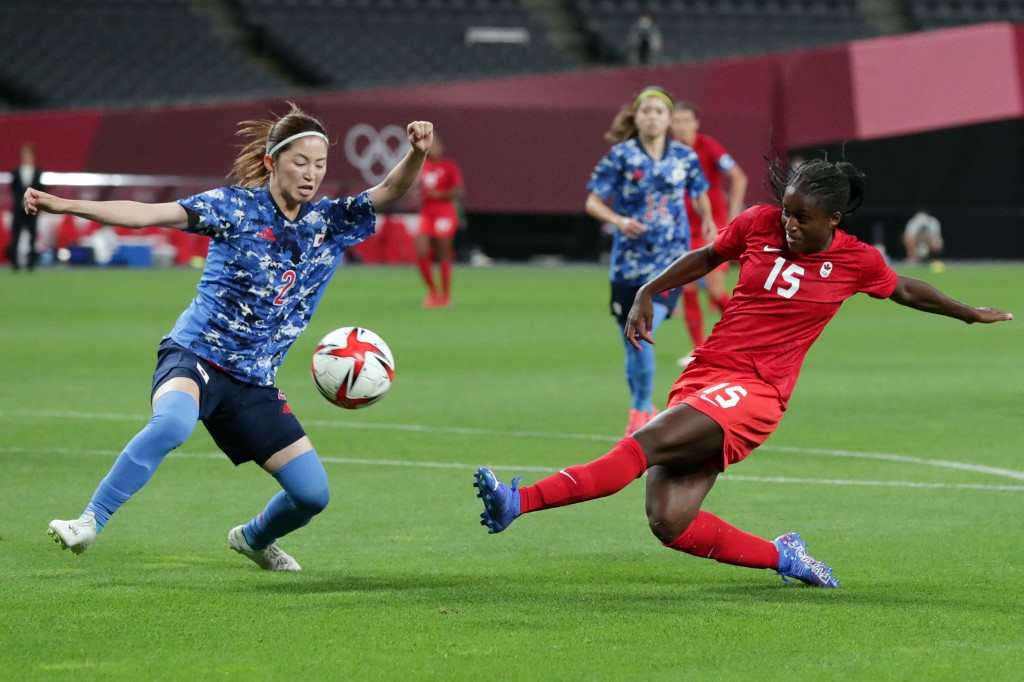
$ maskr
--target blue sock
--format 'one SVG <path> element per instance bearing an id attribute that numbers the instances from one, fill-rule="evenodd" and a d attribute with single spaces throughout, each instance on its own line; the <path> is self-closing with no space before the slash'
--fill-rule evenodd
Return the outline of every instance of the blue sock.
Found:
<path id="1" fill-rule="evenodd" d="M 263 549 L 281 537 L 309 523 L 313 516 L 321 512 L 328 504 L 330 495 L 326 473 L 315 450 L 311 450 L 284 464 L 274 475 L 283 490 L 272 497 L 263 511 L 243 527 L 244 537 L 253 549 Z"/>
<path id="2" fill-rule="evenodd" d="M 642 350 L 637 350 L 623 337 L 625 348 L 625 372 L 631 395 L 631 407 L 641 411 L 647 411 L 652 408 L 651 397 L 653 392 L 655 373 L 655 359 L 654 348 L 648 344 L 642 342 Z M 667 316 L 668 308 L 659 304 L 654 304 L 654 318 L 652 324 L 652 336 Z"/>
<path id="3" fill-rule="evenodd" d="M 134 494 L 147 483 L 167 454 L 187 440 L 194 430 L 198 419 L 199 408 L 194 398 L 188 394 L 180 391 L 169 391 L 159 398 L 154 406 L 153 416 L 144 428 L 129 442 L 95 492 L 85 511 L 94 513 L 98 531 L 102 529 L 111 516 Z"/>

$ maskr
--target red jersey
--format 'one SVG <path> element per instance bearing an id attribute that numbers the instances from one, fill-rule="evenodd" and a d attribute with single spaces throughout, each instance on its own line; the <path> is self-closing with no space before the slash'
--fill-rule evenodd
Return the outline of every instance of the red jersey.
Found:
<path id="1" fill-rule="evenodd" d="M 729 305 L 705 343 L 692 353 L 701 363 L 729 369 L 752 371 L 776 388 L 784 405 L 788 403 L 806 353 L 845 300 L 860 291 L 877 298 L 887 298 L 895 291 L 898 275 L 887 265 L 879 250 L 838 229 L 828 249 L 818 254 L 798 254 L 790 251 L 786 243 L 780 207 L 756 206 L 745 211 L 714 240 L 713 248 L 722 258 L 741 261 L 740 276 Z"/>
<path id="2" fill-rule="evenodd" d="M 737 165 L 735 161 L 722 144 L 712 137 L 698 133 L 692 146 L 698 157 L 701 167 L 710 186 L 707 194 L 711 204 L 713 219 L 720 230 L 729 223 L 729 211 L 728 200 L 723 189 L 723 175 Z M 694 234 L 699 236 L 702 223 L 699 215 L 696 211 L 690 197 L 686 196 L 685 200 L 690 224 Z"/>
<path id="3" fill-rule="evenodd" d="M 429 196 L 430 191 L 448 191 L 461 186 L 463 181 L 460 169 L 454 161 L 446 158 L 433 159 L 427 158 L 419 175 L 419 185 L 422 195 L 422 209 L 431 209 L 443 206 L 454 211 L 454 202 L 450 199 L 434 199 Z"/>

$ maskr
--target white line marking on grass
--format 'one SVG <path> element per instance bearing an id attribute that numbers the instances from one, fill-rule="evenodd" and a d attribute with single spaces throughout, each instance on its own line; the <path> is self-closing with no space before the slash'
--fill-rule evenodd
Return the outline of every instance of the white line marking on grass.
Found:
<path id="1" fill-rule="evenodd" d="M 879 460 L 923 465 L 989 474 L 1019 480 L 1024 480 L 1024 472 L 1007 469 L 947 460 L 928 459 L 911 456 L 877 453 L 784 446 L 764 445 L 760 449 L 809 454 Z"/>
<path id="2" fill-rule="evenodd" d="M 721 476 L 724 481 L 767 483 L 909 488 L 918 489 L 979 490 L 1006 492 L 1024 492 L 1024 485 L 957 484 L 953 483 L 928 483 L 908 481 L 882 481 L 839 479 L 809 479 L 786 477 L 762 477 L 738 475 L 726 473 Z M 458 470 L 467 472 L 475 470 L 476 465 L 453 462 L 440 462 L 360 458 L 349 458 L 322 456 L 321 461 L 328 464 L 386 467 L 403 467 Z M 21 454 L 47 454 L 86 455 L 114 457 L 120 453 L 113 450 L 79 450 L 68 448 L 34 448 L 0 447 L 0 453 Z M 490 468 L 516 472 L 556 473 L 557 469 L 551 467 L 508 465 L 494 465 Z M 186 453 L 174 452 L 169 456 L 178 459 L 199 459 L 204 460 L 227 459 L 222 453 Z"/>
<path id="3" fill-rule="evenodd" d="M 449 434 L 509 438 L 535 438 L 603 442 L 615 442 L 619 437 L 607 435 L 492 429 L 472 427 L 438 427 L 412 424 L 347 422 L 328 420 L 303 420 L 304 424 L 321 428 L 359 429 Z M 980 473 L 1024 481 L 1024 471 L 994 467 L 963 462 L 884 453 L 877 453 L 766 444 L 760 450 L 897 462 Z M 72 419 L 145 422 L 148 416 L 107 413 L 95 413 L 64 411 L 0 411 L 0 417 L 60 419 Z"/>

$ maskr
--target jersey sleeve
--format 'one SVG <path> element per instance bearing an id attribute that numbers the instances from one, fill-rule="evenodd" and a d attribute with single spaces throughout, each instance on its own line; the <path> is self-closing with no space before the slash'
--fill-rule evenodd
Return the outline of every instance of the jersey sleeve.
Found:
<path id="1" fill-rule="evenodd" d="M 339 241 L 345 248 L 363 241 L 374 233 L 376 226 L 376 215 L 374 207 L 367 190 L 356 196 L 332 200 L 331 205 L 332 230 L 335 240 Z"/>
<path id="2" fill-rule="evenodd" d="M 224 187 L 197 194 L 178 201 L 186 210 L 199 218 L 195 224 L 188 227 L 185 231 L 209 237 L 221 236 L 229 232 L 238 222 L 242 214 L 242 204 L 234 187 Z"/>
<path id="3" fill-rule="evenodd" d="M 607 201 L 617 188 L 617 182 L 620 175 L 621 161 L 621 155 L 616 152 L 614 146 L 598 163 L 591 175 L 587 187 L 588 191 L 598 195 L 602 200 Z"/>
<path id="4" fill-rule="evenodd" d="M 897 284 L 898 276 L 896 272 L 891 269 L 878 249 L 872 246 L 864 244 L 865 256 L 858 291 L 865 293 L 875 298 L 887 298 L 893 294 Z"/>
<path id="5" fill-rule="evenodd" d="M 726 173 L 736 166 L 736 162 L 721 142 L 714 138 L 706 137 L 708 148 L 710 152 L 710 156 L 715 160 L 715 165 L 721 172 Z"/>
<path id="6" fill-rule="evenodd" d="M 738 216 L 729 224 L 728 229 L 723 229 L 718 232 L 713 243 L 714 251 L 727 260 L 737 260 L 746 248 L 747 238 L 752 228 L 759 211 L 761 207 L 753 207 L 746 210 Z"/>

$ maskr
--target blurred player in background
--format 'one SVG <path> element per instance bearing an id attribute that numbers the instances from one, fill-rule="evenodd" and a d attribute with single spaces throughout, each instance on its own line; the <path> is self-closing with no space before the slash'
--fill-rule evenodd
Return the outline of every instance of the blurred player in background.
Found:
<path id="1" fill-rule="evenodd" d="M 416 243 L 417 263 L 421 276 L 428 288 L 428 294 L 422 305 L 428 308 L 450 306 L 452 262 L 454 257 L 454 242 L 459 223 L 459 207 L 457 203 L 463 195 L 463 180 L 459 166 L 452 160 L 444 156 L 444 146 L 436 135 L 419 178 L 419 188 L 422 199 Z M 436 284 L 432 272 L 435 259 L 439 263 L 440 277 L 440 290 Z"/>
<path id="2" fill-rule="evenodd" d="M 671 97 L 661 88 L 648 87 L 636 96 L 631 106 L 624 107 L 616 116 L 604 138 L 616 144 L 599 162 L 591 175 L 585 207 L 588 214 L 601 222 L 614 226 L 610 266 L 611 310 L 621 329 L 626 321 L 626 315 L 639 288 L 687 250 L 690 228 L 683 199 L 688 193 L 702 218 L 702 229 L 714 233 L 706 182 L 695 152 L 668 137 L 672 105 Z M 655 373 L 655 355 L 652 347 L 640 345 L 635 348 L 625 340 L 625 373 L 631 396 L 631 405 L 626 430 L 627 435 L 641 427 L 658 412 L 651 402 Z M 666 290 L 656 298 L 652 335 L 678 302 L 678 290 Z"/>
<path id="3" fill-rule="evenodd" d="M 519 515 L 613 495 L 646 472 L 646 510 L 651 531 L 667 548 L 733 565 L 772 570 L 816 587 L 839 587 L 830 567 L 809 555 L 798 533 L 787 533 L 771 541 L 746 533 L 700 507 L 720 473 L 762 444 L 776 428 L 795 386 L 804 356 L 845 299 L 860 292 L 923 311 L 948 316 L 969 323 L 989 323 L 1013 319 L 1010 313 L 958 303 L 926 282 L 896 274 L 886 263 L 878 250 L 837 228 L 863 201 L 863 176 L 851 163 L 809 160 L 791 175 L 780 159 L 770 166 L 771 186 L 782 207 L 756 206 L 745 211 L 709 245 L 681 257 L 639 290 L 625 326 L 625 337 L 636 346 L 649 342 L 658 315 L 655 300 L 661 292 L 695 281 L 728 260 L 741 261 L 739 282 L 723 317 L 672 388 L 667 409 L 631 437 L 623 438 L 608 454 L 587 464 L 569 467 L 530 486 L 518 488 L 518 477 L 507 487 L 488 468 L 478 468 L 474 483 L 483 499 L 482 523 L 493 533 L 504 531 Z"/>
<path id="4" fill-rule="evenodd" d="M 927 208 L 921 207 L 907 222 L 904 230 L 903 237 L 907 262 L 913 264 L 923 261 L 928 261 L 941 255 L 944 245 L 941 233 L 941 225 L 937 218 L 928 213 Z"/>
<path id="5" fill-rule="evenodd" d="M 746 175 L 721 143 L 712 137 L 699 132 L 700 125 L 696 105 L 689 102 L 682 102 L 675 105 L 672 117 L 671 131 L 675 139 L 690 147 L 696 152 L 710 187 L 708 194 L 715 225 L 724 228 L 743 210 L 748 179 Z M 701 345 L 705 338 L 703 315 L 698 297 L 699 284 L 695 282 L 683 287 L 683 314 L 694 348 Z M 721 313 L 730 299 L 725 284 L 725 275 L 729 268 L 728 261 L 706 275 L 703 280 L 711 305 Z M 711 242 L 716 235 L 694 230 L 691 239 L 690 250 L 696 250 Z M 697 214 L 691 200 L 687 197 L 687 210 L 691 224 L 696 224 Z M 683 367 L 693 357 L 686 354 L 678 362 Z M 728 191 L 724 190 L 723 178 L 728 178 L 729 184 Z"/>
<path id="6" fill-rule="evenodd" d="M 330 141 L 322 124 L 293 105 L 288 114 L 275 119 L 240 122 L 238 134 L 248 141 L 233 164 L 232 175 L 239 184 L 209 191 L 172 203 L 67 200 L 31 189 L 24 194 L 25 212 L 65 214 L 130 228 L 158 226 L 209 236 L 209 254 L 194 300 L 160 344 L 151 392 L 152 419 L 126 446 L 78 519 L 51 521 L 48 532 L 57 544 L 77 555 L 88 549 L 113 514 L 147 483 L 167 454 L 191 437 L 198 419 L 235 466 L 252 460 L 276 478 L 282 489 L 254 519 L 229 531 L 229 546 L 266 570 L 297 571 L 301 566 L 276 545 L 276 539 L 305 525 L 329 503 L 328 479 L 316 451 L 274 381 L 285 355 L 307 325 L 346 249 L 373 234 L 377 215 L 401 199 L 413 185 L 432 142 L 432 124 L 418 121 L 406 127 L 411 148 L 380 184 L 352 198 L 314 200 L 325 174 Z"/>
<path id="7" fill-rule="evenodd" d="M 7 250 L 7 255 L 11 262 L 13 271 L 18 271 L 20 267 L 19 256 L 20 239 L 23 232 L 27 235 L 28 249 L 26 265 L 28 270 L 33 271 L 40 257 L 37 248 L 37 216 L 16 210 L 26 190 L 32 188 L 40 190 L 44 189 L 41 179 L 42 171 L 36 164 L 36 154 L 33 145 L 25 143 L 20 149 L 20 164 L 12 172 L 11 188 L 12 196 L 11 240 Z"/>

